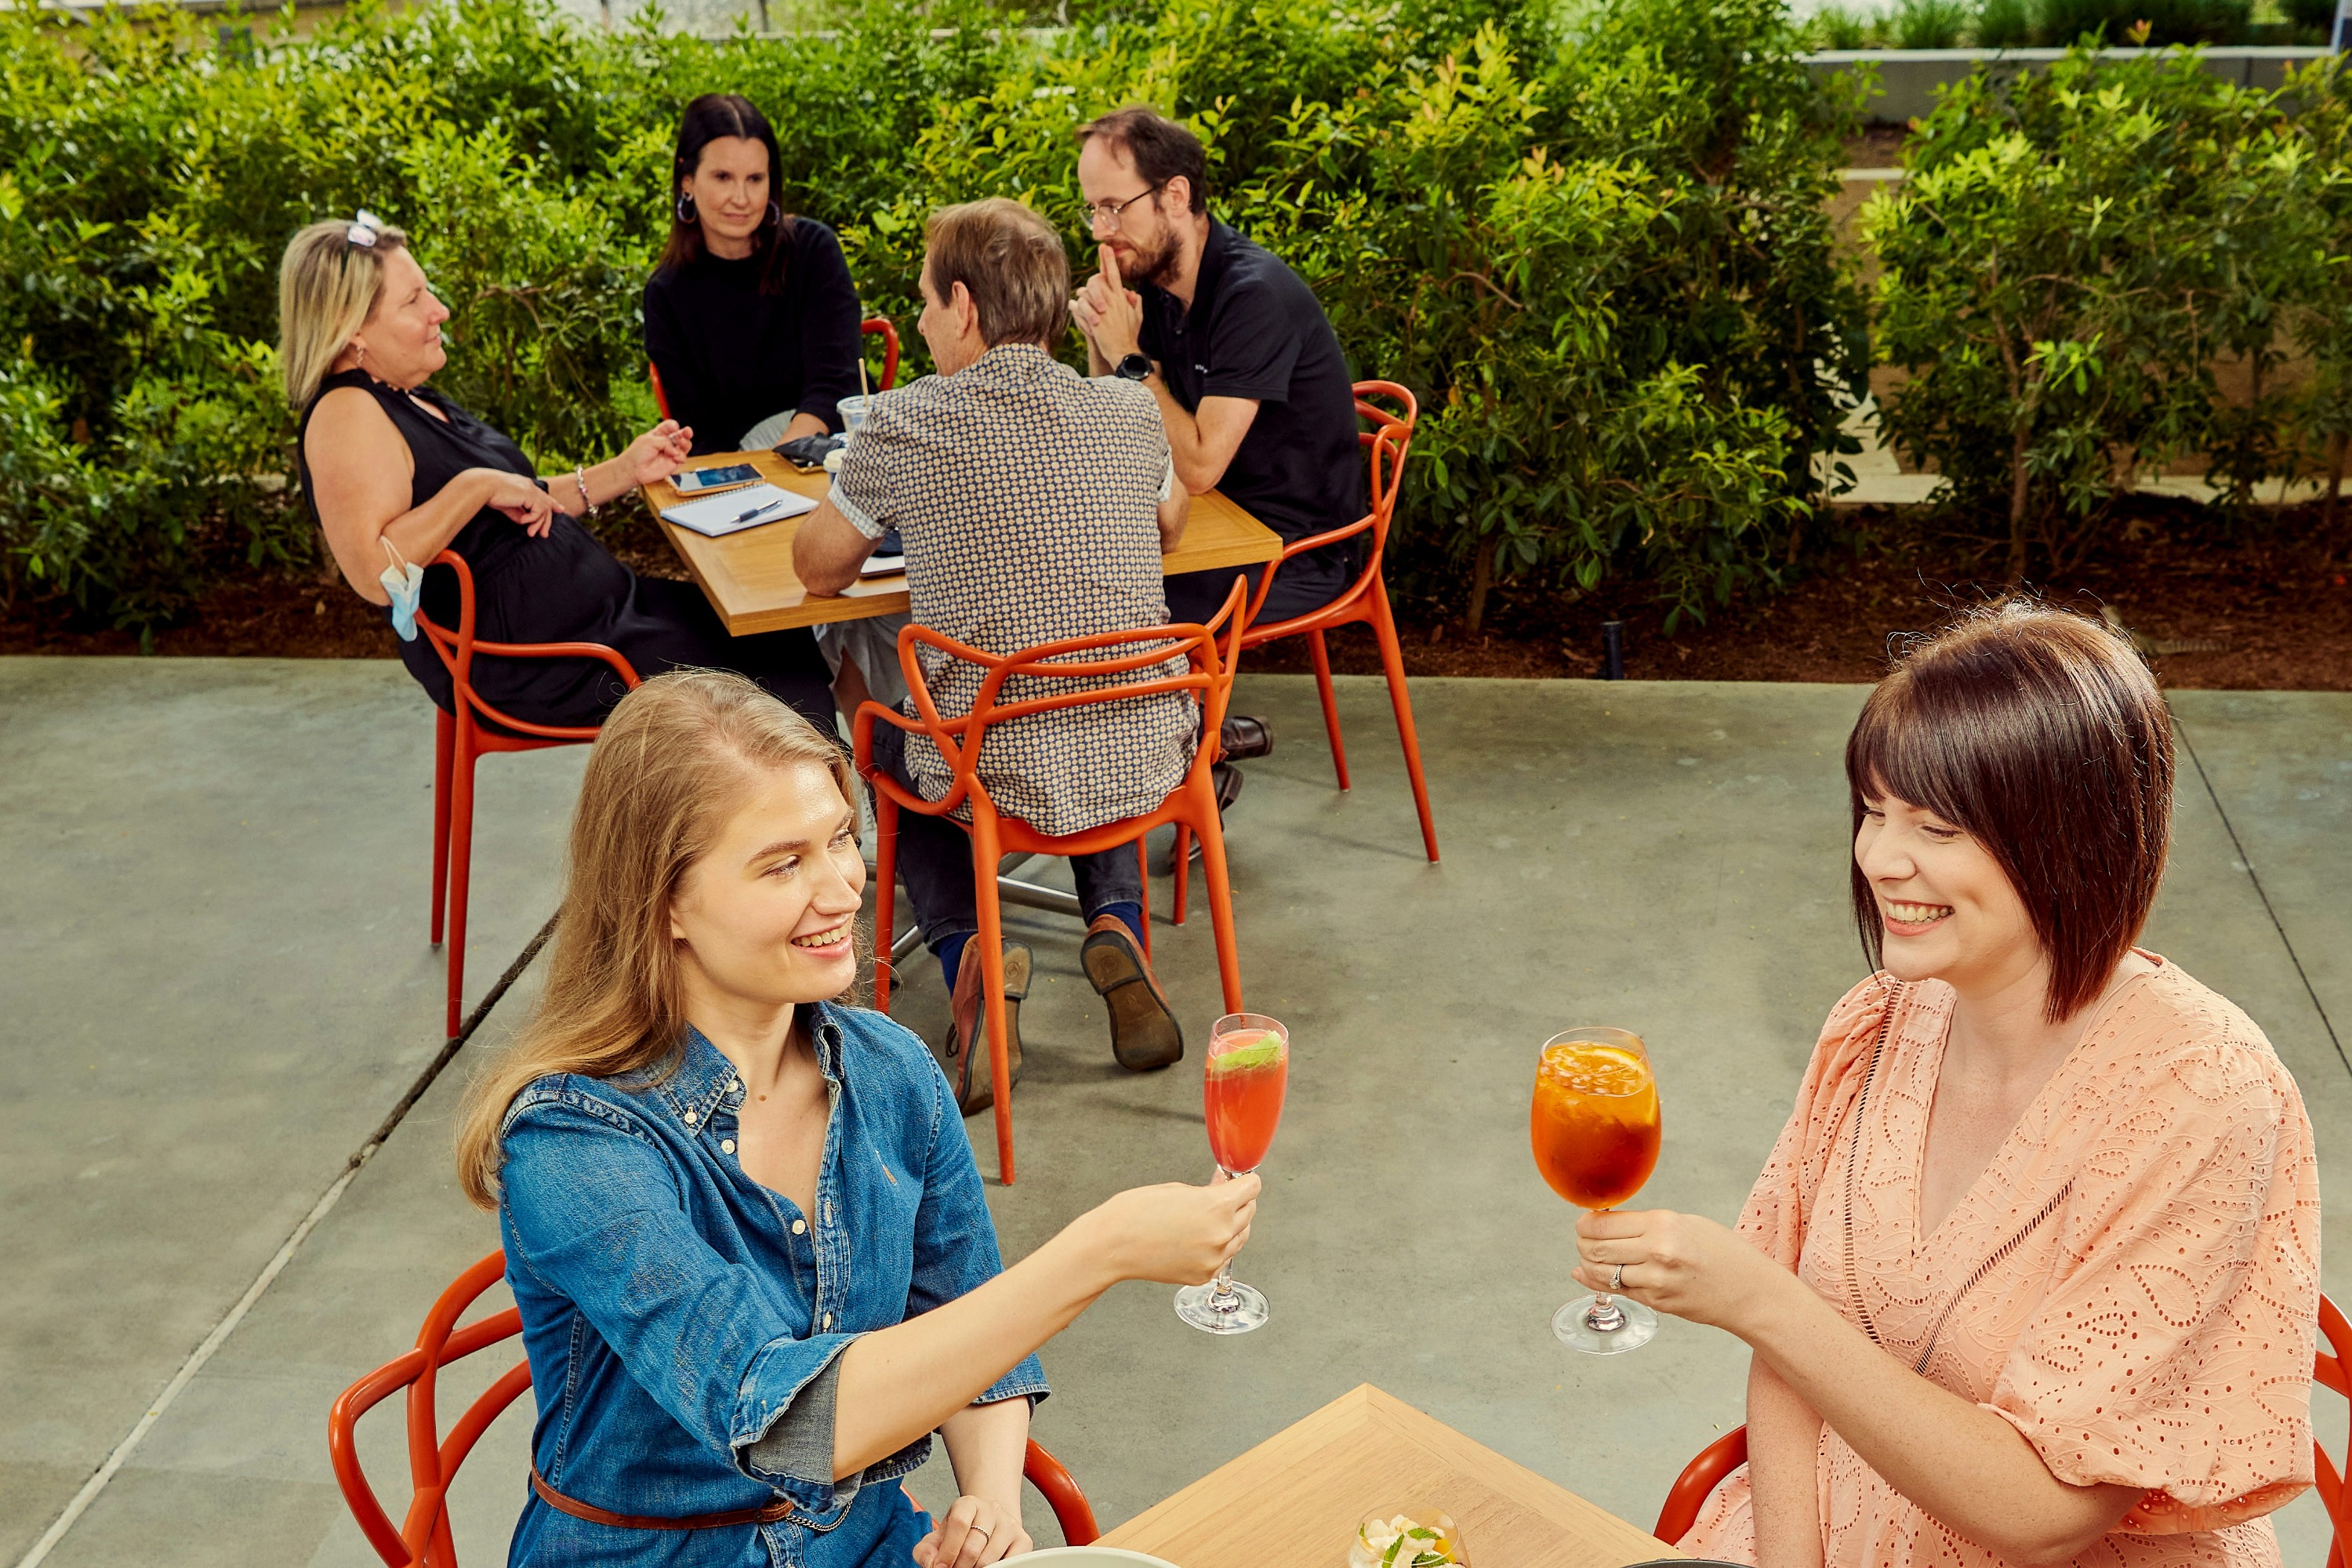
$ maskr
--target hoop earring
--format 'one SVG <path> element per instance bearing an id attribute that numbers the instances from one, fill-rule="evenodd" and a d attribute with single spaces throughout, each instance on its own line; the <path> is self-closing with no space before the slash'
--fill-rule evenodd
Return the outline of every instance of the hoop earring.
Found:
<path id="1" fill-rule="evenodd" d="M 677 201 L 675 210 L 677 219 L 682 226 L 698 226 L 698 210 L 692 195 L 681 193 Z"/>
<path id="2" fill-rule="evenodd" d="M 772 200 L 767 205 L 765 226 L 772 228 L 780 227 L 783 215 L 779 202 Z"/>

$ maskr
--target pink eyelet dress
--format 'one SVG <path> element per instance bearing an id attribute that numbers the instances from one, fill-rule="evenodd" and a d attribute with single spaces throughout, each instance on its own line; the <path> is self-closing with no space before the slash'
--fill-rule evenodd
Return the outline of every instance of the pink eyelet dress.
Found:
<path id="1" fill-rule="evenodd" d="M 2297 1088 L 2262 1033 L 2239 1008 L 2159 958 L 2157 969 L 2117 988 L 1966 1195 L 1931 1235 L 1918 1235 L 1919 1175 L 1928 1118 L 1956 994 L 1945 984 L 1873 977 L 1848 993 L 1829 1017 L 1787 1124 L 1741 1215 L 1740 1232 L 1811 1286 L 1905 1365 L 2015 1424 L 2060 1480 L 2144 1488 L 2136 1508 L 2075 1563 L 2108 1568 L 2273 1568 L 2281 1555 L 2267 1515 L 2313 1482 L 2313 1440 L 2308 1411 L 2318 1300 L 2320 1208 L 2312 1130 Z M 1950 1530 L 1895 1490 L 1825 1424 L 1817 1453 L 1820 1509 L 1828 1568 L 1993 1568 L 2008 1560 Z M 1744 1466 L 1721 1486 L 1679 1548 L 1701 1557 L 1755 1562 L 1752 1497 Z"/>

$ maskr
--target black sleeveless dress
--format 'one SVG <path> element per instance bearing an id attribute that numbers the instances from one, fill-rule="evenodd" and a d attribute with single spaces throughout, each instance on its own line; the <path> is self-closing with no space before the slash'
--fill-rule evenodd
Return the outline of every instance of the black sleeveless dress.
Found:
<path id="1" fill-rule="evenodd" d="M 447 546 L 468 563 L 476 585 L 478 637 L 516 643 L 588 641 L 613 647 L 645 678 L 683 666 L 731 669 L 746 675 L 805 715 L 826 736 L 835 732 L 827 666 L 805 628 L 733 637 L 693 583 L 639 577 L 622 563 L 574 518 L 559 510 L 546 537 L 534 539 L 502 513 L 487 508 L 467 522 Z M 415 461 L 411 506 L 423 504 L 467 468 L 490 468 L 538 479 L 527 458 L 511 440 L 427 386 L 405 395 L 357 370 L 330 375 L 303 414 L 297 457 L 307 501 L 312 490 L 305 441 L 320 397 L 341 386 L 370 391 L 405 440 Z M 544 724 L 594 725 L 626 689 L 607 664 L 590 658 L 523 659 L 482 656 L 472 675 L 481 697 L 518 719 Z M 454 710 L 453 681 L 422 632 L 399 645 L 404 664 L 439 708 Z M 456 574 L 446 566 L 427 566 L 421 595 L 425 615 L 453 630 L 459 617 Z M 436 418 L 419 404 L 429 404 L 447 417 Z"/>

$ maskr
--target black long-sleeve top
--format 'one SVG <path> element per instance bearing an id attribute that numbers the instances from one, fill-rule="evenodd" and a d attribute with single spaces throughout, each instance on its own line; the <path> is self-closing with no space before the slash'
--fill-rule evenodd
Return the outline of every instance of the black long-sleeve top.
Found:
<path id="1" fill-rule="evenodd" d="M 679 268 L 658 269 L 644 287 L 646 351 L 659 373 L 671 416 L 692 428 L 695 453 L 736 449 L 744 432 L 772 415 L 793 409 L 823 418 L 828 430 L 841 429 L 837 401 L 860 391 L 861 309 L 839 242 L 828 226 L 800 216 L 790 224 L 782 291 L 764 295 L 759 291 L 760 258 L 730 260 L 707 255 Z"/>

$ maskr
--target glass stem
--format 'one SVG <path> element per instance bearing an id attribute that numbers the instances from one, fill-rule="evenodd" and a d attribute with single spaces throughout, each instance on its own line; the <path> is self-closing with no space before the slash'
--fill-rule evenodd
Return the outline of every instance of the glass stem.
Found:
<path id="1" fill-rule="evenodd" d="M 1605 1291 L 1595 1290 L 1592 1304 L 1585 1317 L 1585 1327 L 1594 1332 L 1610 1333 L 1623 1328 L 1627 1320 L 1611 1294 Z M 1601 1209 L 1595 1213 L 1609 1212 Z"/>
<path id="2" fill-rule="evenodd" d="M 1213 1280 L 1211 1294 L 1205 1304 L 1210 1310 L 1231 1313 L 1240 1306 L 1240 1297 L 1233 1290 L 1231 1281 L 1232 1265 L 1229 1259 L 1219 1270 Z"/>
<path id="3" fill-rule="evenodd" d="M 1203 1304 L 1209 1310 L 1230 1313 L 1241 1306 L 1241 1299 L 1232 1287 L 1233 1262 L 1230 1257 L 1219 1269 L 1212 1283 L 1211 1293 Z M 1229 1179 L 1244 1173 L 1235 1173 L 1219 1167 Z"/>

